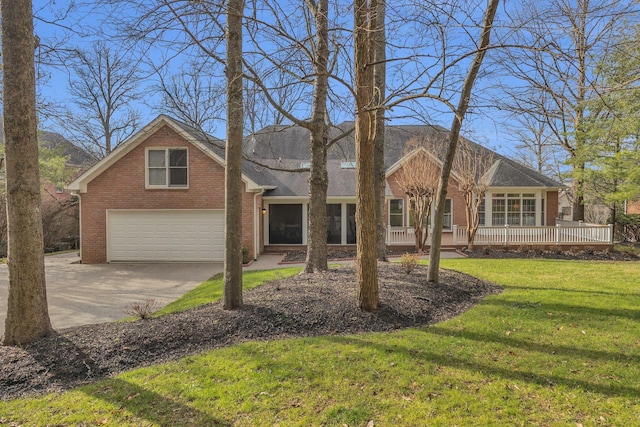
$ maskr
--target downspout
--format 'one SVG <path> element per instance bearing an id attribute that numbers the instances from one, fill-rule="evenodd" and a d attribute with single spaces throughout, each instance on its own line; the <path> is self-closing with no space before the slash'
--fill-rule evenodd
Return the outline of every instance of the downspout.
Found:
<path id="1" fill-rule="evenodd" d="M 254 234 L 254 261 L 257 260 L 259 254 L 260 228 L 260 222 L 262 219 L 262 212 L 261 205 L 258 209 L 257 201 L 257 197 L 263 195 L 265 191 L 264 189 L 261 189 L 260 192 L 256 192 L 254 195 Z"/>
<path id="2" fill-rule="evenodd" d="M 78 202 L 78 215 L 79 223 L 78 221 L 79 228 L 78 245 L 78 249 L 80 256 L 80 262 L 82 265 L 82 258 L 83 260 L 82 253 L 83 255 L 82 235 L 83 231 L 82 224 L 82 210 L 81 197 L 79 193 L 71 193 L 71 197 L 76 198 L 77 198 Z"/>

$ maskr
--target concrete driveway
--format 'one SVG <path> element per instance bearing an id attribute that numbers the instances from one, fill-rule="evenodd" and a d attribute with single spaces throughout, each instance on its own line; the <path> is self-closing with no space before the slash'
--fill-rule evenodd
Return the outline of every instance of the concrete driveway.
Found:
<path id="1" fill-rule="evenodd" d="M 215 263 L 115 264 L 85 265 L 77 263 L 78 259 L 75 253 L 45 257 L 45 265 L 49 311 L 53 327 L 57 329 L 87 324 L 106 322 L 128 317 L 123 311 L 129 304 L 149 298 L 153 298 L 162 306 L 174 300 L 212 276 L 223 271 L 223 263 Z M 0 336 L 4 334 L 4 325 L 6 316 L 8 292 L 8 272 L 6 264 L 0 264 Z"/>

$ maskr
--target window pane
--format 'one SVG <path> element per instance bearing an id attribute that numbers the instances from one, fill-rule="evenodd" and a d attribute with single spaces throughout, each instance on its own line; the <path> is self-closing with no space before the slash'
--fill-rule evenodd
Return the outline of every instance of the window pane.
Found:
<path id="1" fill-rule="evenodd" d="M 526 199 L 522 201 L 523 209 L 523 213 L 535 213 L 535 207 L 536 203 L 535 199 Z"/>
<path id="2" fill-rule="evenodd" d="M 478 214 L 479 220 L 478 225 L 480 226 L 484 226 L 485 224 L 485 199 L 483 199 L 480 204 L 478 208 Z"/>
<path id="3" fill-rule="evenodd" d="M 507 224 L 517 226 L 521 225 L 521 218 L 520 214 L 521 210 L 521 199 L 507 199 Z"/>
<path id="4" fill-rule="evenodd" d="M 149 150 L 148 153 L 148 166 L 151 167 L 165 167 L 165 150 Z"/>
<path id="5" fill-rule="evenodd" d="M 347 204 L 347 244 L 356 244 L 356 231 L 355 218 L 356 204 Z"/>
<path id="6" fill-rule="evenodd" d="M 494 226 L 498 226 L 505 225 L 505 218 L 504 214 L 500 215 L 496 215 L 495 212 L 492 216 L 492 225 Z"/>
<path id="7" fill-rule="evenodd" d="M 535 226 L 535 214 L 529 213 L 523 213 L 523 225 L 528 226 Z"/>
<path id="8" fill-rule="evenodd" d="M 187 187 L 187 168 L 172 168 L 168 171 L 170 171 L 170 181 L 169 186 L 176 187 Z"/>
<path id="9" fill-rule="evenodd" d="M 174 166 L 187 167 L 187 149 L 175 149 L 173 150 L 169 150 L 169 165 L 173 167 Z"/>
<path id="10" fill-rule="evenodd" d="M 162 168 L 151 168 L 148 170 L 149 176 L 149 185 L 166 185 L 166 169 Z"/>
<path id="11" fill-rule="evenodd" d="M 507 223 L 510 225 L 520 226 L 520 214 L 518 213 L 508 213 L 507 216 Z"/>
<path id="12" fill-rule="evenodd" d="M 271 204 L 269 207 L 269 244 L 302 244 L 302 204 Z"/>
<path id="13" fill-rule="evenodd" d="M 400 227 L 404 225 L 403 220 L 403 199 L 394 199 L 390 201 L 389 214 L 389 226 L 398 226 Z"/>
<path id="14" fill-rule="evenodd" d="M 504 225 L 505 221 L 506 201 L 503 199 L 492 199 L 492 225 Z"/>
<path id="15" fill-rule="evenodd" d="M 507 211 L 510 213 L 519 213 L 521 210 L 521 201 L 518 199 L 511 199 L 507 200 Z"/>
<path id="16" fill-rule="evenodd" d="M 393 214 L 402 214 L 403 208 L 403 200 L 401 199 L 393 199 L 395 200 L 390 200 L 390 213 Z"/>
<path id="17" fill-rule="evenodd" d="M 446 199 L 445 203 L 445 207 L 443 225 L 443 229 L 451 229 L 452 227 L 452 200 L 450 199 Z"/>
<path id="18" fill-rule="evenodd" d="M 341 244 L 341 204 L 327 204 L 327 244 Z"/>

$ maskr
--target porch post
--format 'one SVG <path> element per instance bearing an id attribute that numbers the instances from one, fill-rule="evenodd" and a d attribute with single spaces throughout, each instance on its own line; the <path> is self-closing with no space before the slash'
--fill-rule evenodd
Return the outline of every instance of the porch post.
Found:
<path id="1" fill-rule="evenodd" d="M 505 245 L 509 245 L 509 233 L 510 231 L 509 224 L 505 224 Z"/>
<path id="2" fill-rule="evenodd" d="M 557 224 L 556 227 L 556 245 L 560 245 L 561 241 L 561 224 Z"/>
<path id="3" fill-rule="evenodd" d="M 614 244 L 614 224 L 608 224 L 610 241 L 611 244 Z"/>
<path id="4" fill-rule="evenodd" d="M 452 243 L 453 245 L 457 244 L 458 236 L 458 225 L 454 224 L 452 227 L 453 235 Z"/>
<path id="5" fill-rule="evenodd" d="M 485 221 L 484 225 L 485 227 L 492 226 L 492 192 L 488 191 L 486 192 L 485 193 L 485 202 L 484 206 L 485 214 Z"/>
<path id="6" fill-rule="evenodd" d="M 541 226 L 542 224 L 542 206 L 541 199 L 542 201 L 541 192 L 536 192 L 536 203 L 536 207 L 535 205 L 536 212 L 535 216 L 536 214 L 535 225 L 537 226 Z"/>

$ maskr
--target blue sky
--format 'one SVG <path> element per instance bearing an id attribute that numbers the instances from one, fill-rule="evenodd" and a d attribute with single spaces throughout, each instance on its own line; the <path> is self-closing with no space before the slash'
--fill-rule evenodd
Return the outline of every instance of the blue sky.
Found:
<path id="1" fill-rule="evenodd" d="M 107 26 L 104 22 L 114 22 L 129 12 L 120 8 L 115 17 L 108 8 L 94 6 L 91 2 L 53 24 L 61 15 L 61 5 L 56 4 L 49 8 L 49 1 L 35 1 L 34 9 L 39 18 L 35 20 L 35 31 L 46 44 L 55 44 L 63 41 L 65 46 L 89 47 L 92 41 L 98 38 L 107 39 L 115 45 L 122 43 L 117 37 L 116 30 Z M 475 141 L 507 155 L 513 155 L 512 141 L 501 125 L 493 120 L 497 113 L 484 108 L 472 108 L 465 121 L 464 134 Z M 68 92 L 68 70 L 61 66 L 50 66 L 40 65 L 40 70 L 46 74 L 47 78 L 42 80 L 39 89 L 40 96 L 47 102 L 55 102 L 65 105 L 72 105 Z M 149 72 L 142 84 L 145 93 L 144 102 L 140 102 L 136 107 L 142 115 L 142 126 L 160 112 L 156 107 L 160 99 L 160 95 L 153 94 L 150 88 L 157 84 L 157 76 Z M 422 105 L 429 114 L 428 122 L 449 128 L 451 121 L 451 114 L 438 103 Z M 414 118 L 406 117 L 401 106 L 390 113 L 399 116 L 390 122 L 392 124 L 422 123 Z M 150 50 L 148 58 L 156 62 L 167 54 L 166 47 L 160 46 Z M 45 119 L 42 123 L 43 128 L 65 134 L 65 129 L 53 120 Z M 458 41 L 454 36 L 450 40 L 459 50 L 467 41 L 463 33 Z M 217 125 L 216 136 L 224 138 L 224 122 Z M 490 83 L 482 80 L 477 83 L 477 89 L 487 88 Z M 399 57 L 409 53 L 397 48 L 392 54 Z M 169 73 L 178 71 L 181 65 L 175 62 L 171 66 Z M 467 17 L 467 21 L 479 17 L 477 12 Z M 97 35 L 101 29 L 113 36 Z M 406 26 L 398 27 L 398 31 L 410 31 Z M 343 114 L 339 119 L 349 120 L 353 118 Z M 351 16 L 345 15 L 345 22 L 349 22 Z M 453 96 L 452 101 L 457 105 L 457 97 Z M 396 83 L 392 81 L 387 85 L 392 86 Z M 423 38 L 429 36 L 422 33 Z M 485 4 L 480 0 L 479 5 Z M 462 74 L 465 69 L 461 66 Z"/>

